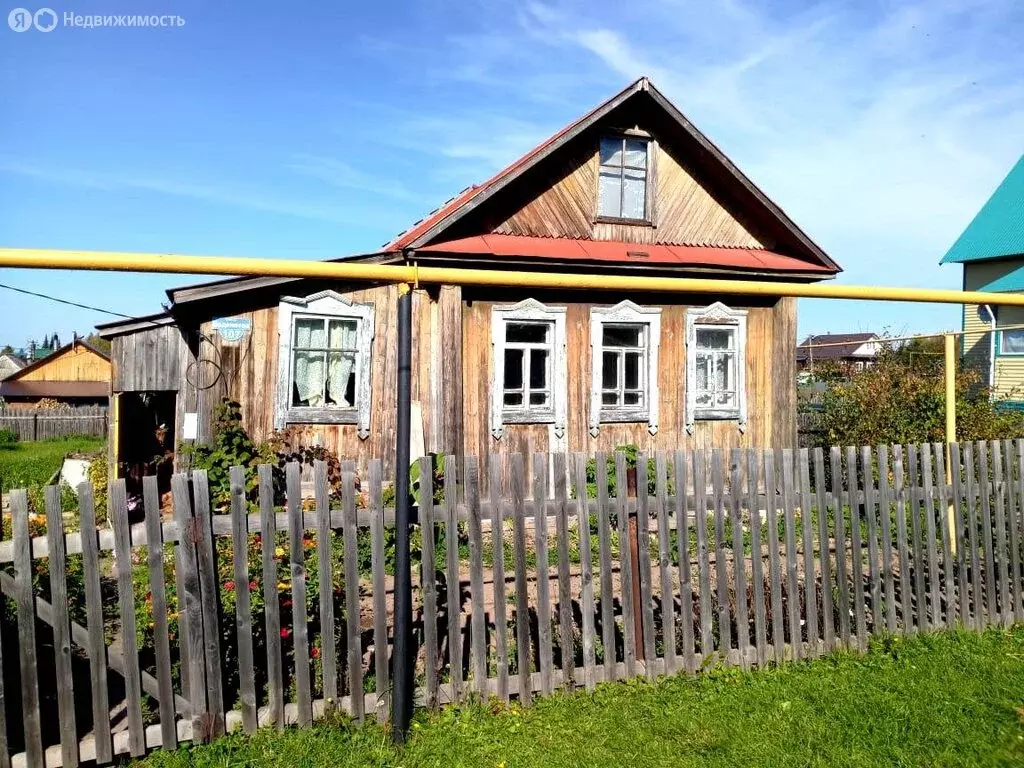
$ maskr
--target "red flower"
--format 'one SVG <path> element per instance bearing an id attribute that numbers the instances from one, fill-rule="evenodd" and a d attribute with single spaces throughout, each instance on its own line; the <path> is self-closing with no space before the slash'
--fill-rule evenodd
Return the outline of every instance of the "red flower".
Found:
<path id="1" fill-rule="evenodd" d="M 226 582 L 225 581 L 224 588 L 229 591 L 233 591 L 235 588 L 235 581 L 231 580 Z"/>
<path id="2" fill-rule="evenodd" d="M 255 580 L 251 580 L 248 585 L 250 590 L 255 590 L 258 588 L 258 584 Z"/>
<path id="3" fill-rule="evenodd" d="M 280 632 L 280 636 L 283 638 L 288 638 L 290 634 L 290 630 L 287 628 L 282 628 Z"/>
<path id="4" fill-rule="evenodd" d="M 315 659 L 320 657 L 321 652 L 319 648 L 318 647 L 314 647 L 311 651 L 311 656 Z"/>

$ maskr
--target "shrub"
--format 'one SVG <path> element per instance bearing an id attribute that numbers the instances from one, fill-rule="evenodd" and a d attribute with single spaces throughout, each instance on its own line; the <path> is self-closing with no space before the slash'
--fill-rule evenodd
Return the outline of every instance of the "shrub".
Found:
<path id="1" fill-rule="evenodd" d="M 0 449 L 12 447 L 18 443 L 18 435 L 11 429 L 4 428 L 0 430 Z"/>

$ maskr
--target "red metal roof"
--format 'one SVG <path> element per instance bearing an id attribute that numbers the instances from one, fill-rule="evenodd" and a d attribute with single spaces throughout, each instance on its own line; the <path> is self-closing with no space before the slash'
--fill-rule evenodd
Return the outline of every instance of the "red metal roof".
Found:
<path id="1" fill-rule="evenodd" d="M 418 248 L 418 252 L 431 252 L 561 260 L 578 260 L 632 264 L 662 265 L 671 267 L 690 266 L 729 268 L 758 271 L 763 270 L 830 274 L 833 270 L 825 266 L 767 250 L 725 247 L 657 244 L 641 244 L 612 241 L 587 240 L 494 234 L 486 234 L 464 238 Z"/>

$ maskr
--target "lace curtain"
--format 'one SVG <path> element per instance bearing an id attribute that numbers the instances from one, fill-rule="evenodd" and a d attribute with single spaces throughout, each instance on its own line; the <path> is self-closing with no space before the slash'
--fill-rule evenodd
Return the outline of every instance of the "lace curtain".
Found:
<path id="1" fill-rule="evenodd" d="M 357 335 L 358 323 L 353 320 L 327 320 L 316 318 L 296 318 L 293 344 L 294 376 L 293 405 L 313 407 L 333 406 L 354 407 L 354 396 L 349 398 L 350 383 L 355 374 L 357 350 Z"/>

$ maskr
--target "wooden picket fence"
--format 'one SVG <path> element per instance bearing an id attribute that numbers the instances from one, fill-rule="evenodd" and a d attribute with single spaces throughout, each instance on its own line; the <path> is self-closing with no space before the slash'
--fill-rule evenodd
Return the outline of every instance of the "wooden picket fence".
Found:
<path id="1" fill-rule="evenodd" d="M 74 435 L 106 437 L 108 423 L 107 406 L 80 406 L 66 409 L 0 408 L 0 429 L 9 429 L 15 432 L 19 441 L 36 441 Z"/>
<path id="2" fill-rule="evenodd" d="M 864 649 L 872 635 L 1005 625 L 1024 619 L 1021 549 L 1024 508 L 1024 440 L 985 443 L 821 449 L 663 452 L 638 456 L 639 493 L 632 496 L 626 455 L 504 455 L 481 467 L 475 457 L 451 458 L 437 474 L 425 458 L 418 488 L 419 551 L 415 579 L 417 701 L 431 708 L 477 696 L 516 697 L 526 705 L 538 694 L 637 676 L 694 673 L 713 664 L 752 666 L 817 656 L 837 648 Z M 386 508 L 381 462 L 376 459 L 359 478 L 347 462 L 332 488 L 322 462 L 313 467 L 314 499 L 303 503 L 301 467 L 232 469 L 227 497 L 212 493 L 206 472 L 174 476 L 170 495 L 161 500 L 155 479 L 147 478 L 137 514 L 121 480 L 109 487 L 109 525 L 97 526 L 92 490 L 82 485 L 77 513 L 61 514 L 59 490 L 46 491 L 45 526 L 22 490 L 11 493 L 12 539 L 0 542 L 1 629 L 0 765 L 66 766 L 214 738 L 236 728 L 309 723 L 335 709 L 356 719 L 388 717 L 391 661 L 393 508 Z"/>

